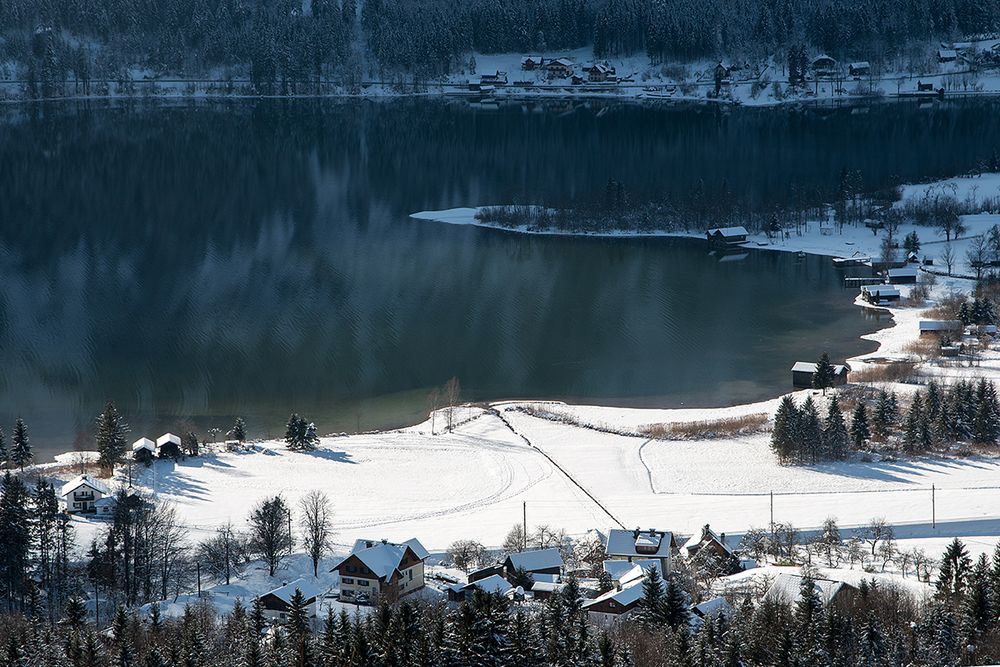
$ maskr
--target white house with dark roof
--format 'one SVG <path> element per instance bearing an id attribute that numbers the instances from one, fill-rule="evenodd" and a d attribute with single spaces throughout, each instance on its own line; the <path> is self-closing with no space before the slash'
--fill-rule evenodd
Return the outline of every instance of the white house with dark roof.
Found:
<path id="1" fill-rule="evenodd" d="M 300 590 L 304 597 L 309 617 L 313 618 L 317 616 L 318 601 L 325 591 L 318 581 L 312 578 L 299 578 L 259 596 L 265 618 L 275 621 L 286 621 L 291 608 L 292 598 L 296 590 Z"/>
<path id="2" fill-rule="evenodd" d="M 609 559 L 631 561 L 655 560 L 660 562 L 662 573 L 669 574 L 672 570 L 672 560 L 677 547 L 673 534 L 668 531 L 658 531 L 654 529 L 641 530 L 637 528 L 633 530 L 621 529 L 610 529 L 605 540 L 605 550 Z"/>
<path id="3" fill-rule="evenodd" d="M 77 477 L 62 486 L 59 494 L 65 504 L 66 512 L 71 513 L 95 511 L 96 507 L 96 502 L 106 496 L 110 495 L 110 490 L 104 483 L 85 474 Z"/>
<path id="4" fill-rule="evenodd" d="M 361 598 L 373 602 L 378 596 L 402 597 L 424 587 L 424 561 L 429 553 L 418 540 L 412 539 L 402 543 L 391 543 L 385 540 L 379 541 L 361 539 L 356 541 L 350 554 L 333 569 L 340 575 L 340 595 L 342 600 L 353 602 Z"/>
<path id="5" fill-rule="evenodd" d="M 553 548 L 541 549 L 509 554 L 503 564 L 505 576 L 509 577 L 517 570 L 523 570 L 530 574 L 540 574 L 561 575 L 564 564 L 559 549 Z"/>

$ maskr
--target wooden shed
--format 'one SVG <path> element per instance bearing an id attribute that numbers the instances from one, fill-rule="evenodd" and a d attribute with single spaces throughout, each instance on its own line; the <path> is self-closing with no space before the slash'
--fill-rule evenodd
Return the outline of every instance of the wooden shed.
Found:
<path id="1" fill-rule="evenodd" d="M 795 363 L 792 368 L 792 379 L 793 387 L 800 388 L 812 388 L 813 384 L 813 377 L 816 371 L 817 365 L 815 362 L 804 362 L 800 361 Z M 845 385 L 848 380 L 848 375 L 850 371 L 850 367 L 845 364 L 840 365 L 834 365 L 834 376 L 833 385 L 838 386 Z"/>

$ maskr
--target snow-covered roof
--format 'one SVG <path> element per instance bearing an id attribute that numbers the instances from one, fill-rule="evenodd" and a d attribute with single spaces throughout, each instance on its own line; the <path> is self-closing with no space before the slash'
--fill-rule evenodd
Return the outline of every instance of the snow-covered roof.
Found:
<path id="1" fill-rule="evenodd" d="M 742 226 L 732 226 L 734 227 L 714 228 L 707 230 L 707 233 L 713 235 L 719 234 L 725 237 L 736 236 L 748 236 L 748 231 Z"/>
<path id="2" fill-rule="evenodd" d="M 711 539 L 715 541 L 728 553 L 732 554 L 732 548 L 724 542 L 721 536 L 710 528 L 707 524 L 703 529 L 690 537 L 682 547 L 686 552 L 695 549 L 705 541 Z M 809 372 L 815 371 L 815 365 L 808 371 Z M 808 362 L 798 362 L 796 366 L 807 363 Z"/>
<path id="3" fill-rule="evenodd" d="M 87 486 L 103 494 L 107 494 L 110 492 L 108 487 L 103 483 L 87 475 L 79 475 L 62 486 L 60 490 L 60 495 L 65 496 L 82 486 Z"/>
<path id="4" fill-rule="evenodd" d="M 654 559 L 646 559 L 644 560 L 633 560 L 632 562 L 621 560 L 606 560 L 603 564 L 604 570 L 608 573 L 612 580 L 622 585 L 637 579 L 645 577 L 650 567 L 654 567 L 658 569 L 662 577 L 663 575 L 662 561 Z"/>
<path id="5" fill-rule="evenodd" d="M 899 290 L 896 286 L 887 284 L 875 284 L 873 285 L 865 285 L 861 287 L 862 291 L 872 294 L 899 294 Z"/>
<path id="6" fill-rule="evenodd" d="M 801 594 L 802 576 L 790 573 L 779 573 L 765 595 L 765 597 L 792 603 L 798 600 Z M 814 578 L 814 584 L 821 601 L 827 603 L 843 590 L 854 588 L 845 582 L 819 578 Z"/>
<path id="7" fill-rule="evenodd" d="M 958 330 L 962 328 L 962 324 L 961 321 L 955 320 L 920 320 L 919 325 L 919 331 L 937 331 Z"/>
<path id="8" fill-rule="evenodd" d="M 563 560 L 557 548 L 548 548 L 509 554 L 508 558 L 515 569 L 523 569 L 529 572 L 553 568 L 561 568 L 563 565 Z"/>
<path id="9" fill-rule="evenodd" d="M 836 63 L 835 59 L 825 54 L 820 54 L 814 58 L 811 62 L 813 66 L 819 63 L 823 62 L 828 61 L 832 63 Z"/>
<path id="10" fill-rule="evenodd" d="M 957 58 L 957 50 L 953 49 L 939 49 L 938 53 L 940 58 Z"/>
<path id="11" fill-rule="evenodd" d="M 669 558 L 673 538 L 671 532 L 663 532 L 650 529 L 644 531 L 619 529 L 610 529 L 606 539 L 606 551 L 609 556 Z"/>
<path id="12" fill-rule="evenodd" d="M 179 446 L 181 445 L 181 440 L 179 436 L 173 434 L 168 432 L 164 434 L 157 438 L 156 443 L 157 447 L 162 447 L 165 443 L 171 442 Z"/>
<path id="13" fill-rule="evenodd" d="M 703 618 L 711 616 L 729 616 L 733 611 L 732 606 L 722 597 L 717 597 L 694 606 L 692 609 L 695 615 Z"/>
<path id="14" fill-rule="evenodd" d="M 570 60 L 566 58 L 558 58 L 553 60 L 548 61 L 547 65 L 559 65 L 567 67 L 573 67 L 574 63 Z"/>
<path id="15" fill-rule="evenodd" d="M 813 362 L 809 362 L 799 361 L 794 364 L 791 370 L 794 372 L 803 372 L 814 373 L 817 369 L 817 363 Z M 834 370 L 836 374 L 840 374 L 849 369 L 846 365 L 834 365 Z"/>
<path id="16" fill-rule="evenodd" d="M 96 508 L 105 507 L 110 507 L 116 505 L 117 500 L 114 496 L 108 495 L 96 500 L 94 504 Z"/>
<path id="17" fill-rule="evenodd" d="M 867 61 L 858 61 L 856 62 L 850 63 L 849 67 L 855 69 L 870 68 L 870 63 Z"/>
<path id="18" fill-rule="evenodd" d="M 623 606 L 628 606 L 640 600 L 643 596 L 643 584 L 644 579 L 639 579 L 631 582 L 621 588 L 621 590 L 614 589 L 603 594 L 591 600 L 584 602 L 582 606 L 586 609 L 599 603 L 611 599 Z"/>
<path id="19" fill-rule="evenodd" d="M 505 595 L 514 588 L 506 579 L 498 575 L 492 575 L 485 578 L 469 584 L 459 585 L 459 590 L 466 590 L 475 587 L 489 593 L 498 593 Z"/>
<path id="20" fill-rule="evenodd" d="M 156 450 L 156 443 L 153 441 L 145 437 L 141 437 L 135 441 L 132 445 L 132 451 L 136 452 L 142 449 L 146 449 L 152 452 Z"/>
<path id="21" fill-rule="evenodd" d="M 902 268 L 890 268 L 888 271 L 888 276 L 893 277 L 914 277 L 918 275 L 918 271 L 916 268 L 904 267 Z"/>
<path id="22" fill-rule="evenodd" d="M 262 595 L 272 595 L 289 605 L 296 589 L 301 591 L 307 601 L 320 596 L 325 590 L 316 580 L 309 578 L 299 578 L 280 587 L 272 590 Z"/>
<path id="23" fill-rule="evenodd" d="M 351 551 L 351 555 L 357 556 L 362 563 L 378 577 L 387 579 L 391 577 L 392 573 L 399 568 L 407 548 L 411 549 L 418 558 L 422 560 L 427 557 L 427 551 L 419 541 L 414 538 L 402 543 L 397 543 L 360 539 L 356 541 Z"/>

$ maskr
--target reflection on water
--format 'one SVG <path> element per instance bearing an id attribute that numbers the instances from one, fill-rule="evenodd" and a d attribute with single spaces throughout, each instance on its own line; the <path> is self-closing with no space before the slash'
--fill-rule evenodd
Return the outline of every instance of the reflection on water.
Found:
<path id="1" fill-rule="evenodd" d="M 0 417 L 5 425 L 21 413 L 49 454 L 84 439 L 104 399 L 115 398 L 138 431 L 228 426 L 234 414 L 245 414 L 255 434 L 277 433 L 290 410 L 306 413 L 326 432 L 407 423 L 425 413 L 427 389 L 457 375 L 468 398 L 543 397 L 648 405 L 713 404 L 764 398 L 788 386 L 790 364 L 827 350 L 837 359 L 871 348 L 856 337 L 870 327 L 826 259 L 756 251 L 721 262 L 696 241 L 624 241 L 528 237 L 409 220 L 411 211 L 490 202 L 557 200 L 599 190 L 610 176 L 629 184 L 635 193 L 675 193 L 697 181 L 709 189 L 724 180 L 740 205 L 781 204 L 809 189 L 820 196 L 834 186 L 841 167 L 860 168 L 871 187 L 959 169 L 950 151 L 930 151 L 929 160 L 910 159 L 926 148 L 928 129 L 971 152 L 996 143 L 974 138 L 970 127 L 993 108 L 985 103 L 927 114 L 909 106 L 876 108 L 862 118 L 843 112 L 745 112 L 617 107 L 599 117 L 587 107 L 562 115 L 516 108 L 484 113 L 458 104 L 255 102 L 201 106 L 133 108 L 68 105 L 9 109 L 0 129 Z"/>

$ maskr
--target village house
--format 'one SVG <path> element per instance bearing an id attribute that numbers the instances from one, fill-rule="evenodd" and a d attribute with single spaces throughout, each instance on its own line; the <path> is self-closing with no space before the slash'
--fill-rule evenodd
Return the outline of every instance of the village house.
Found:
<path id="1" fill-rule="evenodd" d="M 861 291 L 862 298 L 866 301 L 874 305 L 882 305 L 900 301 L 901 296 L 899 290 L 895 286 L 883 284 L 877 284 L 875 285 L 868 285 L 862 286 Z"/>
<path id="2" fill-rule="evenodd" d="M 589 82 L 594 83 L 613 81 L 616 79 L 616 68 L 605 62 L 600 63 L 596 63 L 584 68 L 588 75 Z"/>
<path id="3" fill-rule="evenodd" d="M 179 458 L 181 455 L 181 440 L 179 436 L 168 432 L 160 436 L 156 441 L 156 445 L 160 458 Z"/>
<path id="4" fill-rule="evenodd" d="M 849 604 L 859 592 L 857 588 L 842 581 L 814 577 L 813 581 L 820 600 L 824 606 L 833 605 Z M 790 573 L 779 573 L 764 596 L 767 599 L 793 604 L 801 598 L 801 589 L 803 576 Z"/>
<path id="5" fill-rule="evenodd" d="M 660 560 L 651 559 L 647 560 L 637 560 L 632 562 L 624 560 L 605 560 L 603 563 L 603 568 L 615 585 L 621 587 L 636 579 L 646 576 L 651 567 L 659 569 L 662 577 L 662 564 Z"/>
<path id="6" fill-rule="evenodd" d="M 110 494 L 108 487 L 103 483 L 86 475 L 80 475 L 62 486 L 60 490 L 60 496 L 65 504 L 66 512 L 70 513 L 87 512 L 95 511 L 97 501 Z"/>
<path id="7" fill-rule="evenodd" d="M 494 73 L 481 74 L 480 85 L 483 86 L 491 85 L 494 86 L 505 86 L 508 82 L 507 73 L 498 70 Z"/>
<path id="8" fill-rule="evenodd" d="M 319 597 L 325 592 L 318 582 L 310 578 L 300 578 L 259 596 L 265 618 L 272 621 L 283 622 L 287 620 L 295 591 L 298 590 L 304 595 L 308 618 L 315 618 L 317 614 L 318 602 Z"/>
<path id="9" fill-rule="evenodd" d="M 734 226 L 736 227 L 716 228 L 710 229 L 706 231 L 706 238 L 710 246 L 717 247 L 729 247 L 742 245 L 747 242 L 748 232 L 743 226 Z"/>
<path id="10" fill-rule="evenodd" d="M 584 602 L 582 608 L 587 611 L 590 622 L 603 627 L 607 627 L 624 618 L 638 608 L 643 596 L 643 584 L 645 577 L 634 580 L 623 586 L 617 587 L 591 600 Z"/>
<path id="11" fill-rule="evenodd" d="M 383 596 L 393 599 L 400 598 L 424 587 L 424 562 L 428 554 L 426 550 L 418 540 L 412 539 L 399 544 L 386 541 L 357 540 L 350 554 L 334 568 L 340 576 L 340 596 L 342 601 L 370 603 Z"/>
<path id="12" fill-rule="evenodd" d="M 848 67 L 849 75 L 852 77 L 860 78 L 869 75 L 871 71 L 871 64 L 867 61 L 860 61 L 858 62 L 850 63 Z"/>
<path id="13" fill-rule="evenodd" d="M 559 59 L 550 60 L 545 63 L 544 67 L 547 77 L 551 79 L 565 78 L 569 78 L 573 75 L 574 63 L 566 58 L 557 58 Z"/>
<path id="14" fill-rule="evenodd" d="M 522 71 L 532 71 L 543 66 L 545 62 L 544 58 L 540 56 L 526 56 L 521 58 L 520 64 Z"/>
<path id="15" fill-rule="evenodd" d="M 726 570 L 726 574 L 732 574 L 740 571 L 740 562 L 733 550 L 727 543 L 725 533 L 718 534 L 710 528 L 710 524 L 705 524 L 700 532 L 693 535 L 681 548 L 681 554 L 689 560 L 698 557 L 702 557 L 708 554 Z"/>
<path id="16" fill-rule="evenodd" d="M 955 49 L 945 48 L 938 49 L 938 62 L 942 64 L 949 63 L 956 61 L 958 57 L 958 53 Z"/>
<path id="17" fill-rule="evenodd" d="M 509 554 L 503 564 L 504 576 L 509 579 L 515 571 L 522 570 L 532 575 L 540 574 L 561 575 L 564 564 L 559 550 L 555 548 L 548 548 Z"/>
<path id="18" fill-rule="evenodd" d="M 836 73 L 837 61 L 833 58 L 825 54 L 821 54 L 813 59 L 810 64 L 810 68 L 817 77 L 824 76 L 831 76 Z"/>
<path id="19" fill-rule="evenodd" d="M 727 619 L 731 618 L 735 611 L 731 604 L 723 597 L 717 597 L 692 606 L 689 624 L 695 629 L 701 626 L 705 621 L 721 618 Z"/>
<path id="20" fill-rule="evenodd" d="M 887 277 L 890 284 L 914 284 L 917 282 L 918 272 L 918 268 L 904 267 L 902 268 L 890 268 L 887 272 Z"/>
<path id="21" fill-rule="evenodd" d="M 813 377 L 816 371 L 817 365 L 815 362 L 807 362 L 801 361 L 795 363 L 791 369 L 792 373 L 792 381 L 793 387 L 800 388 L 813 388 Z M 841 365 L 834 365 L 834 373 L 833 386 L 847 385 L 850 368 L 846 363 Z"/>
<path id="22" fill-rule="evenodd" d="M 132 455 L 134 460 L 141 463 L 148 464 L 156 457 L 157 448 L 155 442 L 145 437 L 141 437 L 132 444 Z"/>
<path id="23" fill-rule="evenodd" d="M 919 320 L 919 336 L 932 336 L 955 335 L 960 334 L 963 329 L 963 325 L 961 321 L 957 320 Z"/>
<path id="24" fill-rule="evenodd" d="M 482 579 L 471 582 L 465 584 L 459 583 L 452 585 L 448 590 L 448 600 L 454 602 L 459 602 L 471 600 L 476 590 L 481 590 L 488 593 L 497 593 L 504 596 L 510 596 L 514 594 L 515 588 L 505 578 L 495 574 Z"/>
<path id="25" fill-rule="evenodd" d="M 605 540 L 605 551 L 610 560 L 624 560 L 630 562 L 648 560 L 654 560 L 660 562 L 661 570 L 667 576 L 672 570 L 674 553 L 678 550 L 673 534 L 666 531 L 658 531 L 651 528 L 644 531 L 637 528 L 635 530 L 619 529 L 610 529 Z"/>

